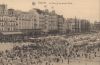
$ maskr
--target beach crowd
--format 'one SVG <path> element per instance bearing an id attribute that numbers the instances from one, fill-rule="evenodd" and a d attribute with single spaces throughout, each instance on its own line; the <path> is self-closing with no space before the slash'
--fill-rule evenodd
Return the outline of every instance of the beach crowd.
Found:
<path id="1" fill-rule="evenodd" d="M 66 65 L 70 64 L 72 59 L 86 59 L 90 60 L 93 59 L 97 58 L 95 59 L 100 59 L 100 33 L 93 33 L 89 34 L 85 34 L 70 36 L 66 37 L 68 36 L 53 36 L 43 37 L 31 39 L 33 41 L 29 42 L 26 42 L 30 44 L 25 45 L 21 45 L 22 43 L 26 43 L 24 42 L 17 44 L 19 45 L 14 45 L 12 49 L 8 50 L 7 49 L 4 51 L 0 51 L 0 65 L 55 65 L 55 63 L 59 63 L 59 62 L 63 64 L 65 60 L 67 60 L 67 64 Z M 98 60 L 99 61 L 100 63 L 100 60 Z"/>

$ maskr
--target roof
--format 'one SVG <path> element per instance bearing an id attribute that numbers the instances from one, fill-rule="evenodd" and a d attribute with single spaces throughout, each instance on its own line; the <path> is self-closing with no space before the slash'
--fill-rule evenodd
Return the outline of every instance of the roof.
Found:
<path id="1" fill-rule="evenodd" d="M 24 34 L 21 32 L 0 32 L 4 35 L 9 35 L 20 34 Z"/>
<path id="2" fill-rule="evenodd" d="M 44 11 L 39 9 L 34 9 L 40 14 L 44 13 Z"/>

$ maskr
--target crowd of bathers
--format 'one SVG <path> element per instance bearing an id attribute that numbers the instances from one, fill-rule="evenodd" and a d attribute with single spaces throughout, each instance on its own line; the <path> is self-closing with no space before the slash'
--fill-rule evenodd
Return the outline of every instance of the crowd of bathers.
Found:
<path id="1" fill-rule="evenodd" d="M 19 42 L 19 45 L 15 45 L 11 50 L 0 51 L 0 65 L 54 65 L 54 63 L 58 63 L 59 62 L 63 63 L 65 61 L 63 60 L 68 60 L 68 64 L 70 62 L 69 59 L 85 58 L 89 59 L 93 59 L 97 57 L 99 57 L 100 59 L 100 33 L 95 33 L 91 34 L 88 34 L 78 35 L 66 37 L 60 36 L 53 36 L 41 38 L 32 39 L 34 40 L 31 42 L 27 42 L 30 44 L 26 45 L 21 45 L 21 47 Z"/>

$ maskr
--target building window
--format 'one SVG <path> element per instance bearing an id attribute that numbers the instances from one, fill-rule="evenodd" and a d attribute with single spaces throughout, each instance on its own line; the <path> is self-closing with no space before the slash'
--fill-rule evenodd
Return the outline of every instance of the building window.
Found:
<path id="1" fill-rule="evenodd" d="M 36 19 L 33 20 L 36 21 Z"/>

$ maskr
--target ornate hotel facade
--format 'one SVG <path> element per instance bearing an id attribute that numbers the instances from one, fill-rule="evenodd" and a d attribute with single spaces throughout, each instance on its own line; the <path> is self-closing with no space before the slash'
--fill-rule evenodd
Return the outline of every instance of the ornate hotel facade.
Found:
<path id="1" fill-rule="evenodd" d="M 8 9 L 7 6 L 8 5 L 2 4 L 0 6 L 0 33 L 5 33 L 6 31 L 6 35 L 10 33 L 10 35 L 15 34 L 16 34 L 16 35 L 20 33 L 21 34 L 23 34 L 27 36 L 33 36 L 37 34 L 37 35 L 42 34 L 66 34 L 68 32 L 73 32 L 71 33 L 78 32 L 83 32 L 84 29 L 84 33 L 85 32 L 89 31 L 90 27 L 89 29 L 89 24 L 90 24 L 88 20 L 71 19 L 66 19 L 62 16 L 64 15 L 58 15 L 54 10 L 50 12 L 49 13 L 48 9 L 44 10 L 36 9 L 35 8 L 27 12 L 17 10 L 13 9 Z"/>

